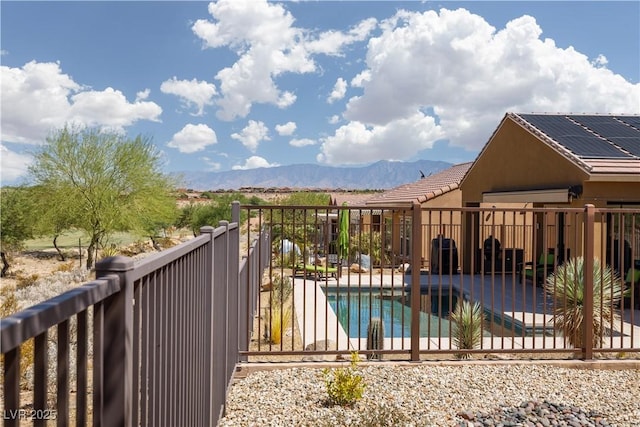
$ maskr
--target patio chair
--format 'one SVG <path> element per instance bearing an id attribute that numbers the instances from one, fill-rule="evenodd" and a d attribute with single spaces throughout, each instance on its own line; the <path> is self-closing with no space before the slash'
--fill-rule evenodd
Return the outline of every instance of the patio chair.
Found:
<path id="1" fill-rule="evenodd" d="M 555 255 L 554 250 L 550 249 L 548 251 L 540 254 L 538 261 L 535 265 L 533 262 L 526 262 L 519 265 L 518 269 L 519 281 L 521 281 L 523 276 L 527 279 L 532 281 L 535 279 L 536 286 L 542 285 L 546 279 L 545 272 L 547 276 L 554 271 Z"/>
<path id="2" fill-rule="evenodd" d="M 337 279 L 338 269 L 337 267 L 332 267 L 324 265 L 297 264 L 294 268 L 293 275 L 296 276 L 300 271 L 306 277 L 310 276 L 314 276 L 318 279 L 327 279 L 330 277 Z"/>

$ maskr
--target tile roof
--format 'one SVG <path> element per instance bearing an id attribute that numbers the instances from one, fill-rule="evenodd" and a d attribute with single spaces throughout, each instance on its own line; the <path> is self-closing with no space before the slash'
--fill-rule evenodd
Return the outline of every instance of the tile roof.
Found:
<path id="1" fill-rule="evenodd" d="M 385 192 L 368 200 L 366 204 L 370 205 L 374 204 L 378 205 L 389 204 L 387 205 L 406 204 L 410 204 L 416 201 L 420 203 L 427 201 L 453 190 L 457 189 L 464 176 L 473 163 L 468 162 L 452 166 L 449 168 L 411 183 L 405 184 Z"/>
<path id="2" fill-rule="evenodd" d="M 640 116 L 636 115 L 541 114 L 507 113 L 506 116 L 522 126 L 563 156 L 591 175 L 608 174 L 621 175 L 640 175 Z M 598 120 L 605 121 L 606 125 L 602 127 Z"/>
<path id="3" fill-rule="evenodd" d="M 349 206 L 361 206 L 365 205 L 365 202 L 381 193 L 372 193 L 374 192 L 366 193 L 340 192 L 334 192 L 330 193 L 331 203 L 336 206 L 341 206 L 344 202 Z"/>

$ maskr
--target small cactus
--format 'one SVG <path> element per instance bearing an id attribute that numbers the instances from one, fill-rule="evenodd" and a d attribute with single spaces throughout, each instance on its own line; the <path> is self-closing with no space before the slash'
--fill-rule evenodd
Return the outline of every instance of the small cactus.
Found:
<path id="1" fill-rule="evenodd" d="M 367 350 L 384 350 L 384 326 L 381 318 L 372 318 L 368 326 L 367 335 Z M 371 360 L 373 359 L 378 360 L 382 360 L 382 355 L 372 352 L 367 355 L 367 359 Z"/>

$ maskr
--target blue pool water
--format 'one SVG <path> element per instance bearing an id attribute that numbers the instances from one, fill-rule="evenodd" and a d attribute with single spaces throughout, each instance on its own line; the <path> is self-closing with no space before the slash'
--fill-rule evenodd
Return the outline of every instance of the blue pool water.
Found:
<path id="1" fill-rule="evenodd" d="M 411 319 L 411 312 L 410 307 L 404 305 L 398 297 L 383 297 L 378 293 L 360 293 L 354 292 L 350 293 L 344 292 L 328 291 L 326 294 L 328 302 L 333 309 L 340 323 L 351 338 L 366 338 L 369 319 L 373 317 L 378 317 L 382 318 L 386 338 L 410 337 Z M 422 312 L 420 312 L 420 327 L 421 337 L 449 336 L 450 322 L 446 319 Z"/>
<path id="2" fill-rule="evenodd" d="M 351 338 L 366 338 L 369 319 L 375 317 L 382 318 L 386 338 L 410 337 L 411 321 L 411 310 L 409 306 L 404 304 L 402 298 L 398 295 L 382 295 L 378 292 L 337 291 L 326 287 L 325 292 L 328 302 L 336 314 L 339 322 Z M 440 298 L 431 298 L 430 307 L 424 307 L 420 313 L 420 337 L 449 337 L 451 322 L 447 319 L 451 307 L 455 307 L 460 295 L 455 292 L 451 295 L 445 294 Z M 485 309 L 485 316 L 487 323 L 485 330 L 485 336 L 532 335 L 532 331 L 523 331 L 523 326 L 517 321 L 502 314 L 495 314 Z"/>

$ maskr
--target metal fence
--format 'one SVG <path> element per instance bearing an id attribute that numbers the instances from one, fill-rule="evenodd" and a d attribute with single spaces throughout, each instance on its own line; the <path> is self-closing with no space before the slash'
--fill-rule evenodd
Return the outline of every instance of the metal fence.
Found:
<path id="1" fill-rule="evenodd" d="M 120 256 L 97 263 L 95 280 L 0 321 L 3 362 L 3 419 L 8 427 L 27 421 L 42 426 L 55 417 L 58 425 L 214 425 L 223 413 L 226 393 L 237 362 L 285 356 L 311 359 L 357 351 L 370 357 L 418 360 L 432 354 L 462 357 L 469 354 L 530 353 L 535 357 L 570 354 L 587 360 L 605 354 L 640 353 L 640 209 L 574 209 L 494 208 L 422 209 L 417 204 L 411 207 L 363 207 L 243 206 L 233 205 L 232 223 L 222 222 L 218 228 L 204 227 L 197 238 L 138 262 Z M 33 394 L 26 397 L 21 388 L 21 348 L 33 338 Z M 479 307 L 481 320 L 461 321 L 455 319 L 466 305 Z M 480 324 L 480 339 L 465 342 L 464 331 L 477 330 Z M 246 234 L 240 232 L 240 217 L 248 217 Z M 589 321 L 571 324 L 575 312 Z M 55 352 L 48 345 L 55 334 Z"/>
<path id="2" fill-rule="evenodd" d="M 640 210 L 581 208 L 460 208 L 450 209 L 422 208 L 417 204 L 411 207 L 360 207 L 248 206 L 242 207 L 271 235 L 272 243 L 268 273 L 259 294 L 242 311 L 254 311 L 257 315 L 250 348 L 240 352 L 251 360 L 273 360 L 274 354 L 309 360 L 356 351 L 369 357 L 418 360 L 432 354 L 441 357 L 465 357 L 471 354 L 529 354 L 534 358 L 561 357 L 618 357 L 640 352 Z M 480 314 L 466 320 L 460 316 L 476 304 Z M 475 330 L 480 338 L 468 339 L 469 333 Z M 378 331 L 379 322 L 384 330 L 382 340 Z"/>
<path id="3" fill-rule="evenodd" d="M 7 427 L 27 422 L 42 426 L 55 419 L 58 425 L 215 425 L 223 412 L 227 389 L 239 357 L 238 352 L 248 340 L 252 317 L 247 312 L 238 312 L 238 300 L 247 301 L 249 289 L 256 289 L 264 261 L 253 255 L 261 251 L 262 236 L 250 246 L 246 259 L 240 260 L 238 223 L 222 222 L 218 228 L 203 227 L 199 237 L 135 263 L 127 257 L 112 257 L 97 263 L 95 280 L 2 320 L 0 328 L 3 359 L 3 420 Z M 21 345 L 34 337 L 32 397 L 21 388 Z M 48 337 L 56 333 L 54 359 L 49 361 Z M 52 363 L 55 367 L 54 375 L 48 375 Z M 74 401 L 70 401 L 71 391 L 76 392 Z M 245 285 L 238 288 L 239 280 Z"/>

